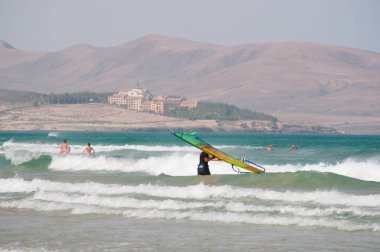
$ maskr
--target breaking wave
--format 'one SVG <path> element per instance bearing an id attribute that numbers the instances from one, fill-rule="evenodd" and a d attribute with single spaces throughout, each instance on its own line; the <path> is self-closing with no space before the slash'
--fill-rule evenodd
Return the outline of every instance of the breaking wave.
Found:
<path id="1" fill-rule="evenodd" d="M 0 208 L 32 209 L 38 211 L 67 211 L 73 214 L 90 214 L 119 215 L 136 218 L 169 219 L 187 219 L 201 221 L 229 223 L 247 223 L 252 224 L 312 227 L 326 227 L 349 231 L 365 230 L 375 232 L 380 232 L 380 225 L 375 220 L 380 217 L 380 194 L 363 195 L 346 193 L 333 190 L 304 192 L 290 191 L 278 191 L 270 189 L 249 189 L 236 186 L 221 185 L 215 186 L 200 184 L 189 186 L 171 186 L 147 184 L 141 184 L 136 186 L 117 184 L 105 184 L 92 182 L 78 183 L 70 183 L 58 182 L 35 179 L 28 181 L 21 179 L 10 178 L 12 179 L 0 179 L 0 194 L 19 194 L 17 198 L 1 199 Z M 367 219 L 367 221 L 357 222 L 359 218 Z"/>

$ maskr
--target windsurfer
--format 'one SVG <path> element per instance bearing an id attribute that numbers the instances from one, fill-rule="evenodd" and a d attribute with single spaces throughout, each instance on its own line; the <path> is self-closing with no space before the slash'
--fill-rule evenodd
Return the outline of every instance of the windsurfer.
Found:
<path id="1" fill-rule="evenodd" d="M 218 160 L 217 158 L 213 156 L 209 156 L 209 154 L 202 152 L 200 155 L 200 160 L 197 171 L 198 171 L 198 175 L 211 175 L 209 168 L 208 162 L 211 161 L 216 160 L 214 161 Z"/>

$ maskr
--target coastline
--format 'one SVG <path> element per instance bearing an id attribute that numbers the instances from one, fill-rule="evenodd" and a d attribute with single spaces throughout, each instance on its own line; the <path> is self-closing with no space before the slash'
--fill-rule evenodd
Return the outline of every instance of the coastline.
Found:
<path id="1" fill-rule="evenodd" d="M 242 120 L 238 121 L 198 120 L 192 120 L 168 117 L 150 113 L 139 112 L 126 109 L 105 104 L 71 104 L 69 105 L 18 106 L 1 106 L 0 111 L 0 130 L 5 131 L 102 131 L 171 131 L 175 130 L 188 131 L 211 132 L 245 132 L 268 133 L 288 133 L 338 134 L 340 133 L 331 127 L 312 124 L 306 124 L 279 122 L 275 125 L 267 121 Z"/>

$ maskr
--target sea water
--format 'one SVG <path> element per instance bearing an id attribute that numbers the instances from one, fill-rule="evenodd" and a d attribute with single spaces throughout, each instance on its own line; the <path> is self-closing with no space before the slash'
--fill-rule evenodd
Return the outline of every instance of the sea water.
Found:
<path id="1" fill-rule="evenodd" d="M 236 173 L 228 163 L 214 161 L 210 163 L 211 176 L 196 176 L 200 151 L 169 133 L 81 132 L 10 132 L 0 132 L 0 251 L 254 251 L 378 251 L 380 247 L 380 136 L 314 135 L 229 134 L 199 133 L 200 137 L 219 149 L 236 157 L 246 158 L 265 167 L 266 174 Z M 68 156 L 58 154 L 63 139 L 67 139 L 72 151 Z M 86 156 L 83 151 L 89 141 L 97 153 L 92 157 Z M 293 142 L 298 148 L 294 151 L 288 150 Z M 267 151 L 266 146 L 273 145 L 273 151 Z"/>

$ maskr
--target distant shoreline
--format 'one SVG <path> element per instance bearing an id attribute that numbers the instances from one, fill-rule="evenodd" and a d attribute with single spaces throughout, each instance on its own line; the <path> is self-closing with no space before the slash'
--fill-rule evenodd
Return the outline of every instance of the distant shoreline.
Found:
<path id="1" fill-rule="evenodd" d="M 182 132 L 186 132 L 190 133 L 193 132 L 205 134 L 246 134 L 269 135 L 314 135 L 337 136 L 366 136 L 364 135 L 373 136 L 378 136 L 374 134 L 366 134 L 360 135 L 354 134 L 332 133 L 308 133 L 296 132 L 292 133 L 284 132 L 266 132 L 232 131 L 216 131 L 218 132 L 213 131 L 205 130 L 207 131 L 199 130 L 183 130 L 179 129 L 171 130 L 159 130 L 161 129 L 153 130 L 143 130 L 145 129 L 137 130 L 110 131 L 108 130 L 89 131 L 71 130 L 1 130 L 0 128 L 0 132 L 31 132 L 52 133 L 50 132 L 63 133 L 67 132 L 76 133 L 163 133 Z"/>
<path id="2" fill-rule="evenodd" d="M 276 125 L 268 121 L 249 120 L 229 121 L 205 120 L 192 120 L 168 117 L 150 113 L 139 112 L 126 109 L 105 104 L 77 104 L 73 105 L 45 105 L 41 106 L 3 107 L 0 111 L 0 131 L 62 131 L 95 132 L 160 132 L 183 131 L 212 132 L 259 133 L 275 133 L 280 134 L 285 133 L 290 134 L 294 133 L 321 134 L 340 134 L 334 129 L 329 127 L 314 125 L 304 125 L 291 123 L 277 122 Z"/>

